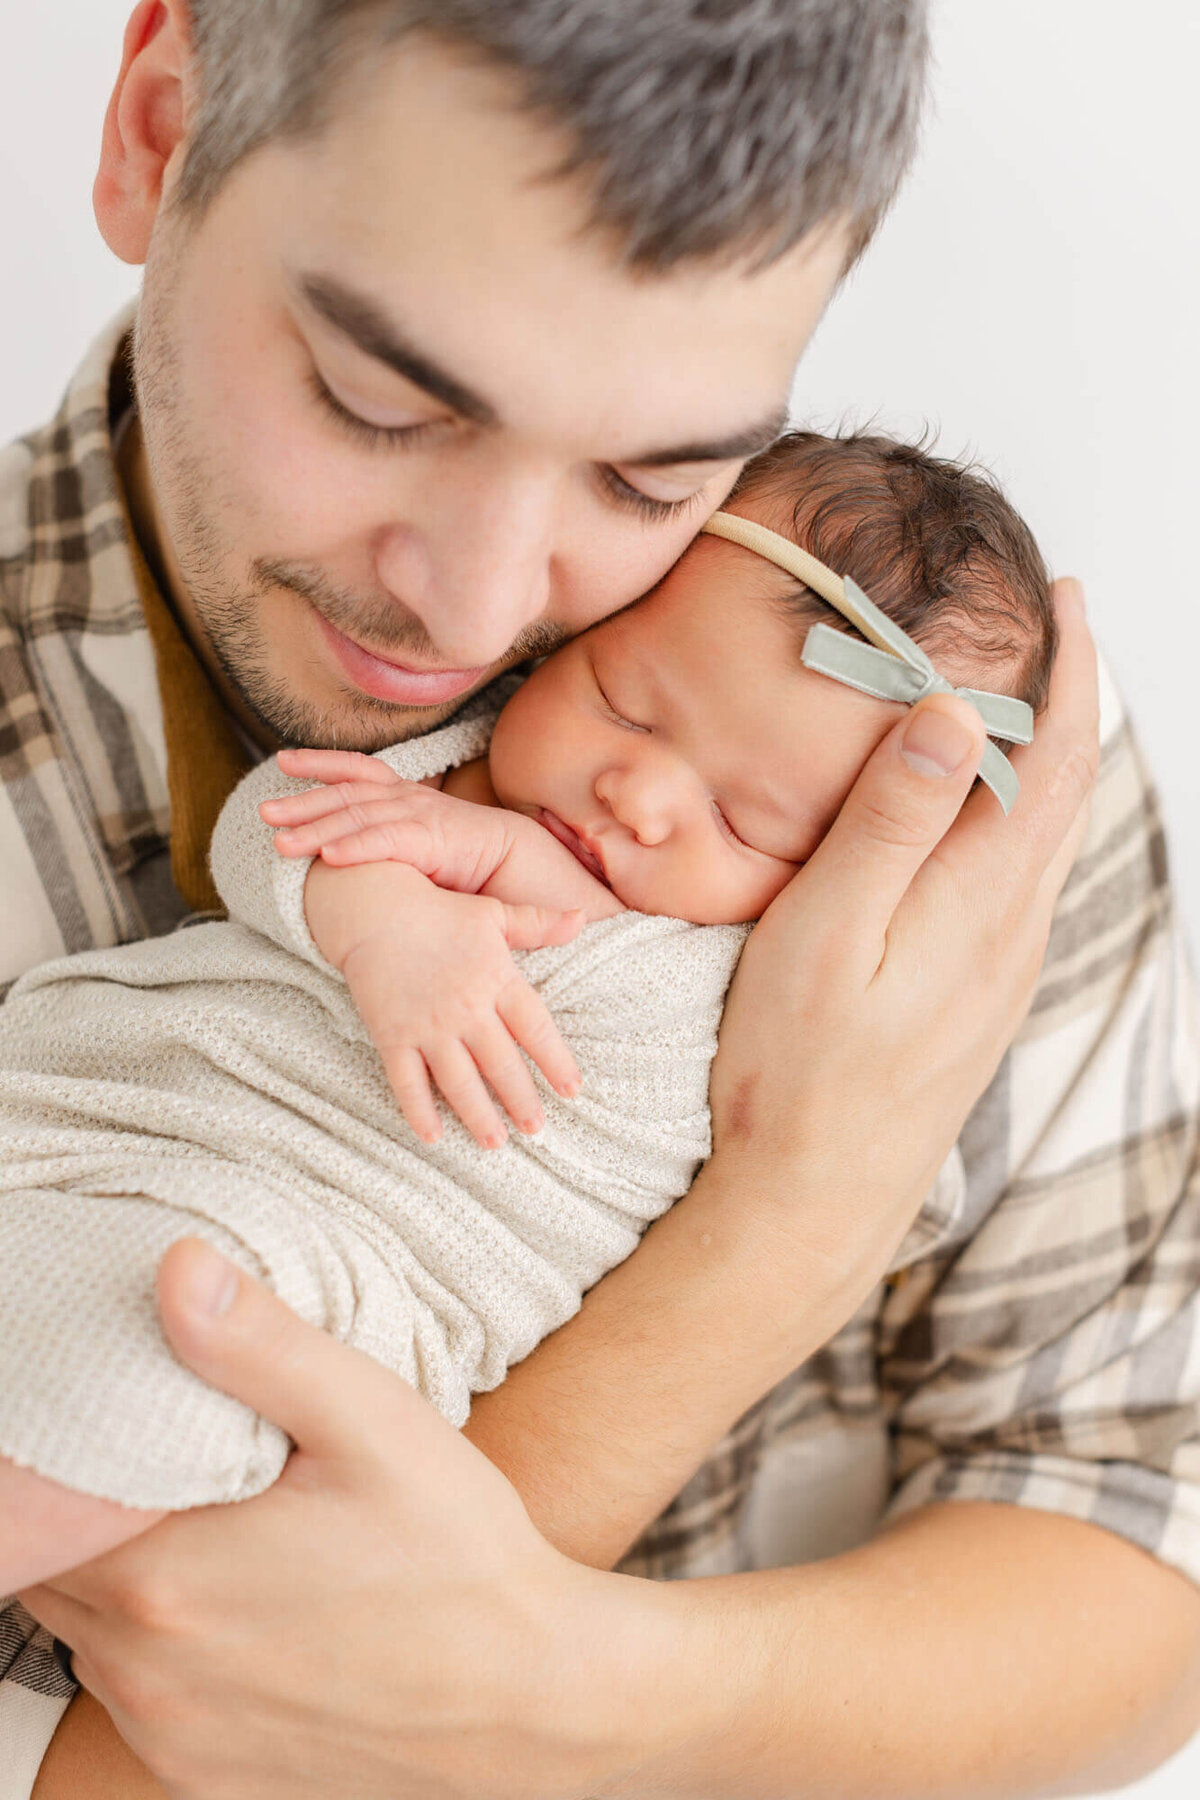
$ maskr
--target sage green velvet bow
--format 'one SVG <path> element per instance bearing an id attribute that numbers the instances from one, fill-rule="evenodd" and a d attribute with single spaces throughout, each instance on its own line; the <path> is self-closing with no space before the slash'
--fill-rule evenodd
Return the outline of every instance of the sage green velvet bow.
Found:
<path id="1" fill-rule="evenodd" d="M 1033 714 L 1030 705 L 1014 697 L 955 686 L 937 672 L 926 653 L 849 578 L 839 576 L 792 541 L 742 516 L 718 511 L 701 530 L 733 542 L 775 563 L 815 591 L 861 633 L 866 643 L 820 623 L 810 626 L 802 651 L 803 665 L 876 698 L 912 705 L 933 693 L 954 693 L 974 706 L 984 720 L 989 736 L 1024 745 L 1033 740 Z M 977 772 L 1008 815 L 1019 791 L 1019 781 L 1010 761 L 994 743 L 986 743 Z"/>

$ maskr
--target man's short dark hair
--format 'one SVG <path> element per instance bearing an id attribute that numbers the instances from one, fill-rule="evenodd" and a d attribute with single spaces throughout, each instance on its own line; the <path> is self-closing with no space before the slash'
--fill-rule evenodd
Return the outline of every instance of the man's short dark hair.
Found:
<path id="1" fill-rule="evenodd" d="M 819 226 L 836 219 L 849 225 L 852 256 L 865 244 L 896 189 L 914 148 L 928 62 L 926 0 L 556 0 L 190 0 L 200 100 L 178 194 L 185 208 L 201 209 L 240 160 L 271 139 L 317 133 L 328 117 L 341 74 L 381 54 L 410 31 L 430 34 L 517 76 L 522 105 L 564 130 L 572 147 L 561 173 L 581 172 L 591 184 L 592 223 L 615 230 L 630 266 L 661 271 L 689 257 L 772 260 Z"/>
<path id="2" fill-rule="evenodd" d="M 866 433 L 830 437 L 794 430 L 747 465 L 730 499 L 755 498 L 754 515 L 854 582 L 950 675 L 955 667 L 974 670 L 967 684 L 1024 698 L 1037 713 L 1045 706 L 1057 644 L 1057 629 L 1046 566 L 1030 529 L 989 474 L 978 466 L 932 455 L 924 445 Z M 803 628 L 818 618 L 841 629 L 853 629 L 805 587 L 788 603 Z"/>

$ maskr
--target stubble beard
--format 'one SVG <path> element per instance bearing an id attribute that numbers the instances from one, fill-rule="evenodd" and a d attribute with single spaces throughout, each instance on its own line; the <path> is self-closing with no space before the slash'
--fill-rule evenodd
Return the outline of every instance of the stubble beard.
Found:
<path id="1" fill-rule="evenodd" d="M 159 508 L 178 568 L 214 658 L 243 707 L 268 736 L 286 744 L 373 752 L 433 729 L 462 705 L 466 695 L 440 707 L 402 707 L 355 690 L 340 707 L 309 700 L 273 671 L 264 618 L 280 590 L 291 593 L 356 642 L 400 661 L 410 658 L 419 666 L 438 662 L 438 651 L 420 621 L 390 597 L 367 600 L 340 589 L 317 567 L 285 559 L 257 558 L 250 562 L 245 586 L 229 579 L 238 557 L 218 528 L 224 507 L 216 480 L 190 442 L 174 344 L 171 307 L 179 258 L 176 243 L 165 242 L 147 279 L 133 342 L 133 378 L 141 429 Z M 569 635 L 556 626 L 538 623 L 524 630 L 498 668 L 550 653 Z"/>

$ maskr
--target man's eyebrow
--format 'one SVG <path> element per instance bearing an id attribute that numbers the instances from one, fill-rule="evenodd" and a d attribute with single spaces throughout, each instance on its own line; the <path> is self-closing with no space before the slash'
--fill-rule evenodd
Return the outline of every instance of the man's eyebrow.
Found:
<path id="1" fill-rule="evenodd" d="M 720 438 L 707 441 L 692 442 L 618 459 L 622 464 L 637 467 L 654 467 L 701 462 L 721 462 L 749 457 L 765 449 L 778 438 L 786 425 L 788 413 L 786 405 L 781 405 L 765 419 Z"/>
<path id="2" fill-rule="evenodd" d="M 310 307 L 368 357 L 381 362 L 464 417 L 479 425 L 495 425 L 498 418 L 495 408 L 418 350 L 372 299 L 349 288 L 330 275 L 306 274 L 296 277 L 296 288 Z"/>
<path id="3" fill-rule="evenodd" d="M 489 427 L 500 422 L 497 410 L 490 402 L 467 387 L 410 342 L 373 299 L 350 288 L 329 274 L 304 274 L 296 277 L 296 286 L 303 299 L 328 324 L 352 342 L 365 355 L 384 364 L 463 417 Z M 657 467 L 737 460 L 753 455 L 775 441 L 786 424 L 787 407 L 781 404 L 767 418 L 717 439 L 685 443 L 618 459 L 622 464 L 634 467 Z"/>

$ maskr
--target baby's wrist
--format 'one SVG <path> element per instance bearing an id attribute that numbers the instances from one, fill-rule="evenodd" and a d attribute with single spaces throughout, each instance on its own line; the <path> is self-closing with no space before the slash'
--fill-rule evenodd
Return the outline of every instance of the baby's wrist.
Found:
<path id="1" fill-rule="evenodd" d="M 405 864 L 387 863 L 335 867 L 316 857 L 310 865 L 304 886 L 304 910 L 311 936 L 325 959 L 343 975 L 348 960 L 379 921 L 374 909 L 367 901 L 377 895 L 381 897 L 389 915 L 394 911 L 401 893 L 413 883 L 422 883 L 424 878 Z"/>
<path id="2" fill-rule="evenodd" d="M 303 901 L 306 920 L 314 942 L 327 961 L 340 970 L 350 947 L 345 941 L 344 917 L 346 910 L 344 903 L 338 903 L 336 876 L 344 871 L 334 870 L 317 856 L 311 863 L 305 879 Z"/>

